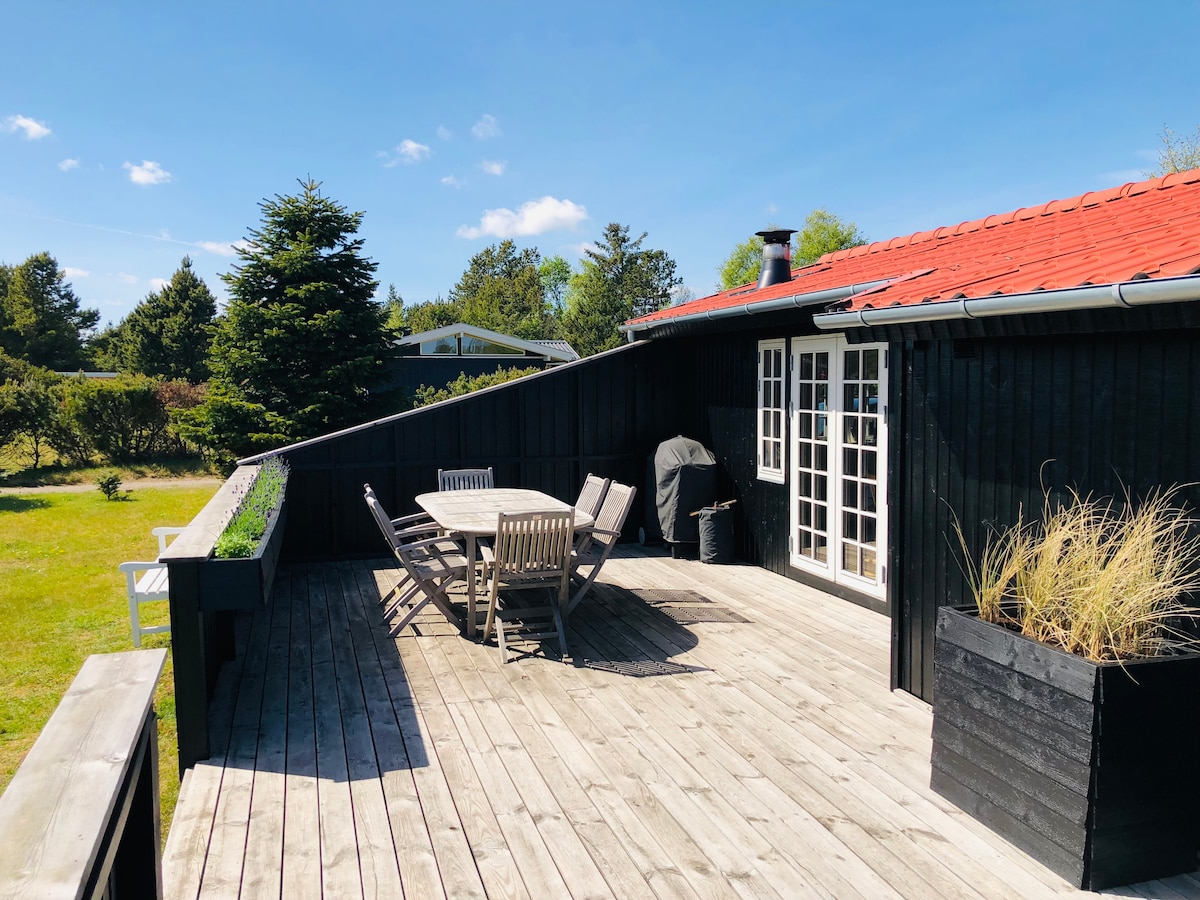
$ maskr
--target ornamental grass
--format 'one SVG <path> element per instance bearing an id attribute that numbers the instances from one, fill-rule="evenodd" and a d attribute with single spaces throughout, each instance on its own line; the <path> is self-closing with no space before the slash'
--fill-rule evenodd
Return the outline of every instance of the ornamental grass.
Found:
<path id="1" fill-rule="evenodd" d="M 966 560 L 964 571 L 982 619 L 1016 629 L 1026 636 L 1095 661 L 1132 659 L 1200 648 L 1200 640 L 1183 629 L 1200 617 L 1185 601 L 1200 585 L 1196 564 L 1200 551 L 1195 519 L 1175 501 L 1178 489 L 1158 490 L 1136 504 L 1127 494 L 1124 504 L 1072 494 L 1069 502 L 1055 507 L 1047 495 L 1041 523 L 1018 522 L 988 541 L 977 562 L 971 557 L 960 525 L 954 526 Z"/>

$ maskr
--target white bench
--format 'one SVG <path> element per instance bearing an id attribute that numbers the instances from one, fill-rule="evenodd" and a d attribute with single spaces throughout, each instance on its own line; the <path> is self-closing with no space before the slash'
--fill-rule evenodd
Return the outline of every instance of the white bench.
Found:
<path id="1" fill-rule="evenodd" d="M 126 577 L 133 646 L 140 649 L 142 634 L 170 633 L 170 624 L 147 627 L 141 626 L 138 608 L 141 603 L 170 600 L 168 570 L 166 564 L 156 561 L 126 561 L 117 567 Z M 161 526 L 152 529 L 152 534 L 158 539 L 160 558 L 168 546 L 168 537 L 184 532 L 184 527 Z"/>

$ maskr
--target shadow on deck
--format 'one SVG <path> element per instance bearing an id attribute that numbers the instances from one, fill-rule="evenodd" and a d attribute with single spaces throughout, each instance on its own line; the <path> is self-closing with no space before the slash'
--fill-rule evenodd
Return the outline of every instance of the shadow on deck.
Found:
<path id="1" fill-rule="evenodd" d="M 922 702 L 887 689 L 890 623 L 883 617 L 750 566 L 712 567 L 623 546 L 604 568 L 604 582 L 570 620 L 568 661 L 536 654 L 502 666 L 496 647 L 468 643 L 434 611 L 392 640 L 380 619 L 379 600 L 397 579 L 389 561 L 291 566 L 282 570 L 272 606 L 240 623 L 240 656 L 223 673 L 212 715 L 215 756 L 187 773 L 163 863 L 167 897 L 227 896 L 430 897 L 1038 897 L 1080 893 L 929 791 L 930 711 Z M 1200 897 L 1200 882 L 1187 876 L 1113 892 L 1123 896 Z"/>

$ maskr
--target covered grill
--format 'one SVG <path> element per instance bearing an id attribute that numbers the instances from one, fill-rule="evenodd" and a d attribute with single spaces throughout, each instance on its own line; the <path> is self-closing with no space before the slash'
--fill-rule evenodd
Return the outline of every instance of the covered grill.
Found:
<path id="1" fill-rule="evenodd" d="M 679 435 L 661 443 L 648 461 L 646 529 L 654 537 L 660 537 L 672 545 L 673 554 L 679 544 L 700 544 L 699 519 L 690 513 L 714 503 L 717 489 L 717 472 L 716 461 L 711 452 L 698 442 Z M 658 534 L 653 533 L 657 524 Z"/>

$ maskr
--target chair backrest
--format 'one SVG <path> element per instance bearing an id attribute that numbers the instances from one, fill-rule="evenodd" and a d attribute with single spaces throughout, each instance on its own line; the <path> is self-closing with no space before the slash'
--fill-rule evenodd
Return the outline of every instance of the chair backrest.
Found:
<path id="1" fill-rule="evenodd" d="M 600 510 L 596 517 L 595 527 L 602 531 L 613 532 L 613 534 L 594 534 L 591 543 L 606 546 L 615 545 L 633 504 L 637 488 L 613 481 L 610 485 Z"/>
<path id="2" fill-rule="evenodd" d="M 369 483 L 364 483 L 364 498 L 373 517 L 383 536 L 391 548 L 395 550 L 399 544 L 391 519 L 383 509 Z"/>
<path id="3" fill-rule="evenodd" d="M 493 545 L 495 577 L 506 583 L 537 581 L 548 582 L 557 579 L 566 582 L 566 576 L 569 571 L 574 532 L 574 509 L 563 511 L 541 511 L 507 514 L 499 513 L 496 537 Z"/>
<path id="4" fill-rule="evenodd" d="M 589 473 L 586 478 L 578 498 L 575 503 L 575 508 L 593 518 L 597 516 L 610 485 L 610 479 L 600 477 Z"/>
<path id="5" fill-rule="evenodd" d="M 485 468 L 447 470 L 439 469 L 438 474 L 438 490 L 443 491 L 476 489 L 490 489 L 495 487 L 492 467 Z"/>

